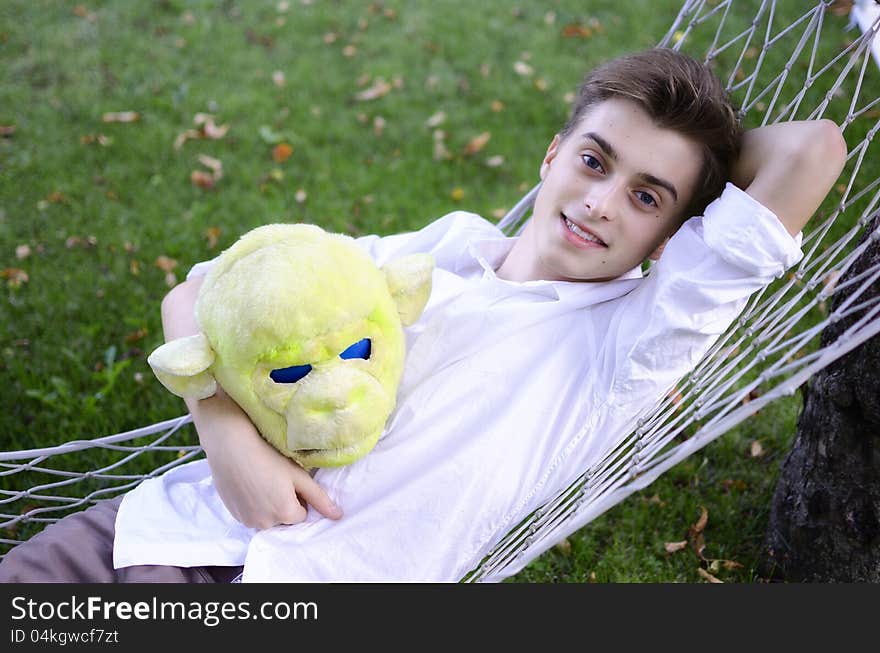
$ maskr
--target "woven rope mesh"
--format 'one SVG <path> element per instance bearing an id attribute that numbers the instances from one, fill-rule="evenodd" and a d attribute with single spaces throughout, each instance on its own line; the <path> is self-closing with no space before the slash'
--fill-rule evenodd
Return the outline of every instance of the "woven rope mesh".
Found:
<path id="1" fill-rule="evenodd" d="M 814 3 L 767 0 L 687 0 L 661 43 L 710 61 L 740 107 L 747 127 L 787 120 L 826 117 L 834 120 L 842 129 L 849 148 L 848 162 L 837 187 L 803 235 L 804 259 L 788 276 L 753 296 L 741 317 L 688 376 L 647 414 L 633 419 L 632 429 L 599 463 L 509 533 L 466 580 L 495 580 L 514 573 L 554 544 L 635 491 L 645 487 L 661 473 L 780 396 L 790 394 L 812 374 L 880 331 L 880 301 L 859 299 L 880 277 L 880 266 L 874 266 L 840 284 L 838 280 L 866 246 L 854 246 L 878 210 L 880 178 L 870 179 L 859 173 L 864 159 L 878 155 L 872 141 L 880 123 L 880 82 L 869 42 L 880 26 L 877 21 L 863 35 L 854 30 L 843 46 L 838 39 L 822 38 L 824 21 L 837 3 L 830 0 Z M 125 433 L 38 450 L 0 452 L 0 476 L 4 479 L 0 490 L 0 554 L 25 539 L 48 523 L 101 499 L 127 491 L 144 479 L 201 455 L 185 416 Z M 826 324 L 850 315 L 860 316 L 832 347 L 818 349 L 818 335 Z M 534 189 L 500 223 L 507 233 L 517 233 L 528 214 Z M 689 36 L 695 31 L 713 34 L 709 52 L 691 51 Z M 831 313 L 831 298 L 844 288 L 854 289 L 848 300 Z M 154 470 L 147 475 L 130 473 L 131 468 Z"/>
<path id="2" fill-rule="evenodd" d="M 880 279 L 880 263 L 842 282 L 838 281 L 869 243 L 855 244 L 878 212 L 880 180 L 860 174 L 863 161 L 878 154 L 873 138 L 880 124 L 878 61 L 872 61 L 871 40 L 880 27 L 879 18 L 862 34 L 856 31 L 845 43 L 821 35 L 828 13 L 843 3 L 829 1 L 808 3 L 729 0 L 687 0 L 660 45 L 677 49 L 710 63 L 741 110 L 746 128 L 795 119 L 832 118 L 841 128 L 849 149 L 846 167 L 835 188 L 803 234 L 804 259 L 784 278 L 755 294 L 740 317 L 695 368 L 647 414 L 633 417 L 631 431 L 575 482 L 513 529 L 468 577 L 469 581 L 499 579 L 518 571 L 544 551 L 708 443 L 777 398 L 794 392 L 809 376 L 880 331 L 880 299 L 860 300 L 865 291 Z M 852 315 L 859 318 L 834 344 L 820 350 L 817 339 L 825 325 Z M 520 229 L 536 189 L 505 217 L 504 227 L 513 231 Z M 709 51 L 691 51 L 689 36 L 697 30 L 713 34 Z M 852 291 L 846 301 L 830 312 L 833 294 Z M 784 62 L 781 67 L 765 65 L 768 60 Z M 871 235 L 880 239 L 880 226 Z"/>

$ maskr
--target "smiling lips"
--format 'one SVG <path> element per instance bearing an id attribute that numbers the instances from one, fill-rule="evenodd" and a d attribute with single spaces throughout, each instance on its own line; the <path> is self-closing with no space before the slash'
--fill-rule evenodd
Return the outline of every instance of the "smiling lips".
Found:
<path id="1" fill-rule="evenodd" d="M 591 248 L 607 248 L 607 245 L 596 235 L 573 222 L 568 217 L 560 213 L 562 227 L 567 240 L 576 246 L 584 249 Z"/>

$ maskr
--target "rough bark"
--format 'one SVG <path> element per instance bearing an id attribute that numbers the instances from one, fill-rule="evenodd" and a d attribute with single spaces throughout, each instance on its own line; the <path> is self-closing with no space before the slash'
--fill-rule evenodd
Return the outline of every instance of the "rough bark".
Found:
<path id="1" fill-rule="evenodd" d="M 880 336 L 875 336 L 813 376 L 803 388 L 804 406 L 798 422 L 796 438 L 791 451 L 784 462 L 772 502 L 769 524 L 764 543 L 760 570 L 765 577 L 792 582 L 880 582 Z M 880 261 L 880 241 L 874 240 L 839 283 Z M 855 316 L 830 325 L 823 331 L 821 342 L 823 346 L 836 340 L 859 316 Z M 859 301 L 880 295 L 880 283 L 875 283 Z M 880 218 L 875 218 L 865 231 L 866 237 L 880 226 Z M 842 290 L 833 302 L 832 311 L 844 300 L 848 293 Z"/>

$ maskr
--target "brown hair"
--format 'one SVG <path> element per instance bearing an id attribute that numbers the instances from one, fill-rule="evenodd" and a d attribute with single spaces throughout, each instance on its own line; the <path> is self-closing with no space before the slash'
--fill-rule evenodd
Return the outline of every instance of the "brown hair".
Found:
<path id="1" fill-rule="evenodd" d="M 591 107 L 598 103 L 614 97 L 628 99 L 638 104 L 653 120 L 658 127 L 671 130 L 689 138 L 702 147 L 703 159 L 700 175 L 694 193 L 682 216 L 682 220 L 702 213 L 708 203 L 720 194 L 731 173 L 731 168 L 740 150 L 742 131 L 738 115 L 721 83 L 709 67 L 686 55 L 667 48 L 656 48 L 614 59 L 595 68 L 584 78 L 570 118 L 560 133 L 562 139 L 570 134 Z"/>

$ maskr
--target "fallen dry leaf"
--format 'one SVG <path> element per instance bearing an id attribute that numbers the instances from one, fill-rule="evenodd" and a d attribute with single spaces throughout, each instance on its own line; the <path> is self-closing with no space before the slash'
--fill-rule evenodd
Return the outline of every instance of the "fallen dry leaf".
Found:
<path id="1" fill-rule="evenodd" d="M 133 332 L 125 336 L 125 343 L 132 343 L 142 339 L 148 334 L 148 329 L 144 327 L 145 328 L 140 328 Z"/>
<path id="2" fill-rule="evenodd" d="M 25 270 L 18 268 L 6 268 L 0 271 L 0 278 L 3 278 L 7 280 L 7 285 L 11 288 L 17 288 L 29 281 L 29 276 Z"/>
<path id="3" fill-rule="evenodd" d="M 708 513 L 705 507 L 701 507 L 701 515 L 696 524 L 692 525 L 689 529 L 688 534 L 688 539 L 695 553 L 700 559 L 704 559 L 703 552 L 705 548 L 705 540 L 703 532 L 707 523 L 708 517 Z"/>
<path id="4" fill-rule="evenodd" d="M 220 236 L 222 234 L 222 230 L 219 227 L 213 226 L 207 228 L 203 234 L 207 242 L 208 248 L 212 249 L 216 247 Z"/>
<path id="5" fill-rule="evenodd" d="M 373 130 L 376 136 L 381 136 L 384 132 L 387 123 L 384 118 L 380 116 L 375 116 L 373 122 Z"/>
<path id="6" fill-rule="evenodd" d="M 140 262 L 136 259 L 131 259 L 129 265 L 130 273 L 134 276 L 139 276 L 141 266 Z"/>
<path id="7" fill-rule="evenodd" d="M 593 34 L 593 30 L 589 27 L 577 23 L 573 23 L 565 26 L 562 31 L 562 36 L 565 38 L 585 38 L 583 39 L 591 38 Z"/>
<path id="8" fill-rule="evenodd" d="M 102 121 L 106 123 L 132 123 L 140 120 L 140 114 L 135 111 L 123 111 L 121 112 L 108 112 L 103 114 Z"/>
<path id="9" fill-rule="evenodd" d="M 214 117 L 209 114 L 201 114 L 196 114 L 194 121 L 196 125 L 200 127 L 202 132 L 207 139 L 217 140 L 223 138 L 229 129 L 229 124 L 219 126 L 214 123 Z"/>
<path id="10" fill-rule="evenodd" d="M 433 159 L 436 161 L 447 160 L 453 158 L 451 152 L 446 148 L 444 139 L 446 135 L 443 130 L 435 130 L 433 134 L 434 145 L 433 152 Z"/>
<path id="11" fill-rule="evenodd" d="M 704 569 L 699 566 L 697 570 L 701 577 L 710 583 L 717 584 L 723 584 L 723 581 L 719 579 Z"/>
<path id="12" fill-rule="evenodd" d="M 187 140 L 201 138 L 201 133 L 199 130 L 189 129 L 177 135 L 175 139 L 173 146 L 175 150 L 179 150 Z"/>
<path id="13" fill-rule="evenodd" d="M 725 479 L 720 482 L 725 491 L 738 490 L 744 490 L 747 488 L 747 484 L 741 479 Z"/>
<path id="14" fill-rule="evenodd" d="M 82 135 L 80 138 L 80 143 L 84 145 L 89 145 L 95 143 L 105 147 L 112 143 L 112 139 L 103 134 L 97 134 Z"/>
<path id="15" fill-rule="evenodd" d="M 342 53 L 345 57 L 350 58 L 355 56 L 357 52 L 356 46 L 352 44 L 348 44 L 343 48 Z"/>
<path id="16" fill-rule="evenodd" d="M 855 0 L 834 0 L 827 9 L 829 11 L 836 16 L 844 16 L 849 14 L 853 6 Z"/>
<path id="17" fill-rule="evenodd" d="M 498 100 L 493 100 L 490 105 L 490 110 L 496 113 L 503 111 L 504 107 L 504 103 Z"/>
<path id="18" fill-rule="evenodd" d="M 0 137 L 8 138 L 14 135 L 16 130 L 16 126 L 14 125 L 0 125 Z"/>
<path id="19" fill-rule="evenodd" d="M 224 137 L 230 128 L 228 124 L 219 126 L 215 124 L 213 115 L 204 113 L 197 113 L 194 117 L 194 123 L 199 129 L 189 129 L 184 131 L 175 138 L 174 145 L 175 150 L 179 150 L 187 140 L 194 139 L 205 139 L 218 140 Z"/>
<path id="20" fill-rule="evenodd" d="M 674 405 L 681 407 L 679 406 L 683 400 L 683 395 L 677 388 L 673 388 L 667 393 L 667 397 L 671 399 Z"/>
<path id="21" fill-rule="evenodd" d="M 447 119 L 447 114 L 443 111 L 439 111 L 426 120 L 425 125 L 430 128 L 436 127 L 443 123 Z"/>
<path id="22" fill-rule="evenodd" d="M 701 506 L 701 515 L 696 524 L 692 525 L 691 530 L 692 534 L 698 534 L 703 532 L 707 524 L 708 518 L 708 512 L 705 507 Z"/>
<path id="23" fill-rule="evenodd" d="M 685 549 L 688 543 L 688 540 L 677 542 L 668 542 L 664 544 L 664 550 L 668 553 L 672 553 Z"/>
<path id="24" fill-rule="evenodd" d="M 93 248 L 97 245 L 97 238 L 91 235 L 84 238 L 77 236 L 70 236 L 65 241 L 65 246 L 68 250 L 74 247 Z"/>
<path id="25" fill-rule="evenodd" d="M 491 210 L 490 213 L 493 217 L 500 220 L 506 216 L 508 209 L 503 207 L 499 207 Z"/>
<path id="26" fill-rule="evenodd" d="M 196 186 L 203 189 L 212 189 L 215 184 L 215 180 L 214 175 L 208 172 L 199 170 L 193 170 L 190 177 L 192 185 Z"/>
<path id="27" fill-rule="evenodd" d="M 482 150 L 491 138 L 491 132 L 483 132 L 470 140 L 463 150 L 463 155 L 468 156 L 472 155 Z"/>
<path id="28" fill-rule="evenodd" d="M 275 162 L 281 163 L 289 159 L 293 152 L 293 147 L 287 143 L 280 143 L 272 148 L 272 157 Z"/>
<path id="29" fill-rule="evenodd" d="M 750 449 L 750 456 L 754 458 L 763 456 L 764 452 L 763 448 L 759 440 L 755 440 L 751 442 Z"/>
<path id="30" fill-rule="evenodd" d="M 154 265 L 164 272 L 169 272 L 173 270 L 177 267 L 178 263 L 176 260 L 164 255 L 160 255 L 154 262 Z"/>
<path id="31" fill-rule="evenodd" d="M 390 92 L 393 88 L 392 84 L 386 81 L 382 78 L 378 78 L 370 87 L 355 95 L 355 100 L 360 101 L 371 101 L 382 97 Z"/>
<path id="32" fill-rule="evenodd" d="M 522 61 L 516 61 L 513 66 L 514 71 L 518 74 L 522 76 L 530 76 L 533 72 L 533 68 L 528 64 Z"/>
<path id="33" fill-rule="evenodd" d="M 570 541 L 566 538 L 565 538 L 559 542 L 555 546 L 556 550 L 560 552 L 563 556 L 570 556 L 572 549 Z"/>
<path id="34" fill-rule="evenodd" d="M 833 293 L 836 287 L 838 281 L 841 275 L 841 270 L 833 270 L 828 272 L 823 280 L 823 286 L 825 294 L 829 295 Z"/>
<path id="35" fill-rule="evenodd" d="M 214 182 L 219 181 L 223 175 L 223 168 L 222 163 L 219 159 L 203 154 L 199 154 L 197 158 L 201 164 L 210 169 Z"/>

